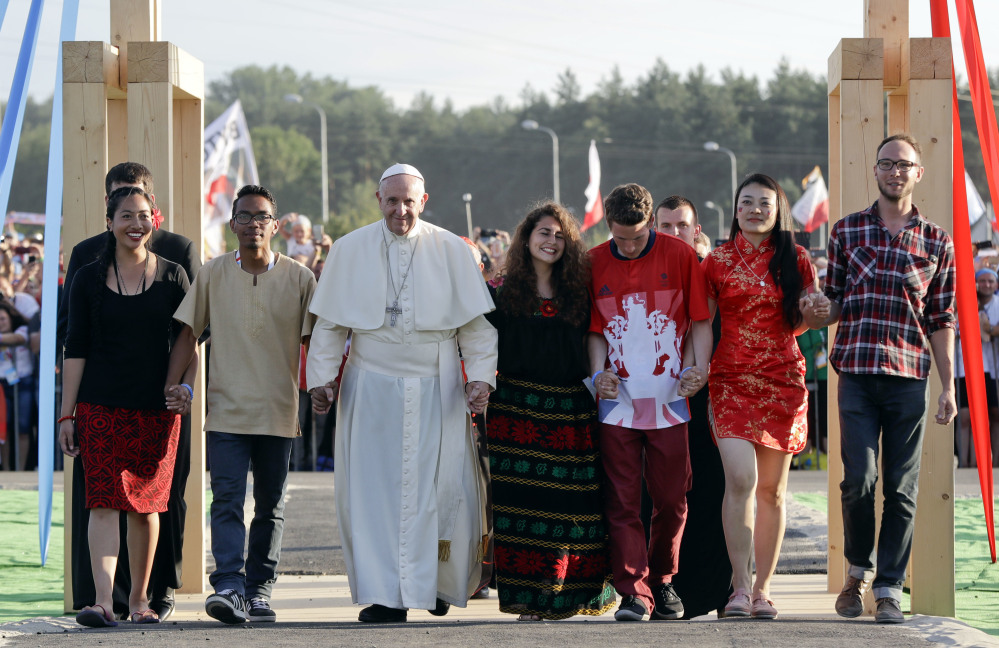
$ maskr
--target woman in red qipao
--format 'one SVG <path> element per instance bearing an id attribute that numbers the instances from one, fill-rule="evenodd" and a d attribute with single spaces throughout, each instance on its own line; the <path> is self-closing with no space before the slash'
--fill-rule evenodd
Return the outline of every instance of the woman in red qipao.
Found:
<path id="1" fill-rule="evenodd" d="M 726 487 L 722 512 L 727 547 L 733 570 L 733 592 L 724 615 L 775 619 L 777 611 L 769 597 L 769 585 L 776 565 L 785 525 L 785 493 L 791 456 L 804 448 L 807 430 L 807 391 L 804 379 L 805 363 L 794 337 L 806 329 L 798 304 L 814 286 L 814 275 L 807 250 L 794 244 L 789 201 L 778 183 L 768 176 L 755 173 L 742 182 L 737 192 L 736 210 L 729 241 L 712 252 L 703 264 L 709 291 L 709 308 L 720 308 L 722 328 L 720 343 L 709 368 L 709 417 L 722 460 Z M 756 579 L 753 583 L 749 565 L 751 547 L 755 549 Z M 754 525 L 753 496 L 757 502 Z"/>

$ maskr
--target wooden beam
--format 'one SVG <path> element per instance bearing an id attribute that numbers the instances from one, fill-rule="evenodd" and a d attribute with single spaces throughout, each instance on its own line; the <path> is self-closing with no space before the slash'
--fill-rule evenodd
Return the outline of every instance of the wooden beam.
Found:
<path id="1" fill-rule="evenodd" d="M 158 0 L 110 0 L 111 43 L 118 47 L 121 55 L 120 76 L 120 84 L 123 88 L 127 83 L 128 43 L 140 41 L 157 41 L 161 39 L 161 9 Z"/>
<path id="2" fill-rule="evenodd" d="M 170 42 L 134 42 L 129 44 L 130 52 L 130 66 L 128 72 L 128 83 L 167 83 L 174 86 L 174 98 L 204 99 L 204 70 L 203 63 Z"/>
<path id="3" fill-rule="evenodd" d="M 864 0 L 864 37 L 869 38 L 878 38 L 883 40 L 883 76 L 885 90 L 892 90 L 902 85 L 907 77 L 903 73 L 903 54 L 907 44 L 909 29 L 908 0 Z"/>
<path id="4" fill-rule="evenodd" d="M 204 256 L 202 228 L 204 148 L 203 144 L 204 122 L 203 102 L 195 99 L 175 100 L 173 114 L 174 178 L 174 231 L 191 239 L 200 258 Z M 204 593 L 207 564 L 205 553 L 205 435 L 194 431 L 200 431 L 205 417 L 205 359 L 203 353 L 199 359 L 199 369 L 193 388 L 195 396 L 191 409 L 192 428 L 190 457 L 191 465 L 184 498 L 188 504 L 185 527 L 182 570 L 183 593 Z"/>
<path id="5" fill-rule="evenodd" d="M 883 44 L 880 38 L 845 38 L 840 41 L 828 60 L 828 94 L 838 92 L 837 87 L 841 81 L 850 80 L 881 80 L 884 72 L 883 53 Z"/>
<path id="6" fill-rule="evenodd" d="M 955 616 L 954 490 L 953 437 L 950 426 L 940 427 L 933 420 L 941 390 L 938 372 L 933 372 L 930 378 L 930 392 L 926 432 L 923 440 L 916 520 L 911 562 L 911 607 L 913 613 L 950 617 Z M 921 162 L 926 171 L 914 192 L 914 200 L 922 215 L 948 231 L 953 230 L 952 92 L 949 56 L 945 62 L 935 57 L 933 66 L 938 72 L 947 71 L 941 79 L 910 79 L 910 132 L 920 143 L 922 150 Z"/>
<path id="7" fill-rule="evenodd" d="M 173 144 L 171 129 L 173 122 L 173 107 L 172 88 L 169 83 L 128 83 L 128 156 L 131 161 L 142 163 L 150 169 L 155 179 L 157 204 L 164 217 L 163 227 L 174 232 L 173 215 L 174 179 Z"/>

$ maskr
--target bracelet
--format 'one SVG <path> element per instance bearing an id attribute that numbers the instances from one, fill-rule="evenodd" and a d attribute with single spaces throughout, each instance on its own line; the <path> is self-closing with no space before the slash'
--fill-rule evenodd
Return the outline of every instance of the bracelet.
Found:
<path id="1" fill-rule="evenodd" d="M 591 378 L 591 386 L 592 384 L 595 388 L 595 378 L 600 374 L 604 372 L 604 370 L 600 370 L 593 374 Z"/>
<path id="2" fill-rule="evenodd" d="M 178 386 L 184 387 L 188 392 L 191 400 L 193 401 L 193 389 L 190 385 L 183 383 L 182 383 Z"/>
<path id="3" fill-rule="evenodd" d="M 73 415 L 67 415 L 69 416 L 64 416 L 58 419 L 57 420 L 57 424 L 61 424 L 63 422 L 68 420 L 76 422 L 75 421 L 75 416 Z"/>
<path id="4" fill-rule="evenodd" d="M 691 366 L 683 369 L 680 374 L 680 379 L 682 379 L 686 372 L 690 371 L 691 370 L 695 367 Z"/>

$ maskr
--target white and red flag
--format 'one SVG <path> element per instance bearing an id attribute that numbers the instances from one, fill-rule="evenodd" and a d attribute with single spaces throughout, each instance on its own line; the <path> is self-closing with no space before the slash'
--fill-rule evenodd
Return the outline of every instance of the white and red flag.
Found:
<path id="1" fill-rule="evenodd" d="M 230 218 L 233 201 L 239 188 L 247 184 L 260 184 L 246 119 L 239 100 L 236 100 L 225 112 L 205 128 L 204 139 L 204 174 L 203 193 L 204 197 L 203 234 L 206 258 L 212 258 L 225 252 L 224 229 Z"/>
<path id="2" fill-rule="evenodd" d="M 599 187 L 601 178 L 601 169 L 595 141 L 591 140 L 588 157 L 589 163 L 589 183 L 584 192 L 587 201 L 585 207 L 585 215 L 581 230 L 584 231 L 601 221 L 604 215 L 601 192 Z"/>
<path id="3" fill-rule="evenodd" d="M 815 167 L 802 181 L 803 194 L 792 208 L 792 215 L 803 227 L 806 232 L 812 232 L 828 221 L 829 215 L 829 194 L 819 166 Z"/>

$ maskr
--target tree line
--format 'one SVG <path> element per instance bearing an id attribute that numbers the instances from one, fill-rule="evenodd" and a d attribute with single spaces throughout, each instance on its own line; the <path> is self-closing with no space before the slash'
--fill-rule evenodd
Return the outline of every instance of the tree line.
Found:
<path id="1" fill-rule="evenodd" d="M 240 98 L 249 124 L 261 181 L 275 192 L 280 212 L 297 211 L 317 218 L 321 212 L 319 118 L 310 106 L 286 102 L 285 94 L 298 94 L 327 111 L 331 232 L 335 237 L 380 217 L 373 195 L 381 171 L 397 160 L 414 164 L 425 174 L 430 198 L 424 218 L 462 234 L 466 228 L 464 194 L 472 194 L 471 209 L 476 226 L 511 230 L 534 202 L 552 197 L 552 140 L 543 132 L 523 130 L 521 122 L 530 118 L 555 131 L 559 137 L 561 200 L 582 220 L 590 141 L 595 139 L 602 165 L 602 193 L 623 182 L 637 182 L 649 188 L 656 200 L 676 192 L 690 198 L 698 208 L 704 228 L 713 237 L 718 235 L 719 214 L 703 206 L 709 200 L 722 207 L 726 224 L 731 216 L 731 169 L 728 155 L 704 150 L 704 143 L 711 140 L 736 153 L 738 178 L 752 172 L 763 172 L 779 180 L 793 203 L 801 193 L 800 181 L 817 163 L 827 177 L 827 80 L 780 61 L 767 81 L 724 69 L 716 80 L 701 67 L 681 74 L 661 59 L 645 74 L 629 84 L 615 67 L 587 97 L 570 68 L 562 72 L 554 88 L 540 91 L 527 84 L 514 104 L 501 98 L 461 111 L 427 94 L 419 94 L 408 107 L 399 108 L 377 86 L 356 87 L 339 80 L 301 75 L 289 67 L 242 67 L 209 84 L 205 106 L 206 124 Z M 28 101 L 9 205 L 9 210 L 44 212 L 51 101 Z M 987 187 L 970 102 L 960 101 L 968 168 L 981 191 Z M 999 86 L 999 69 L 991 75 L 993 87 Z"/>

